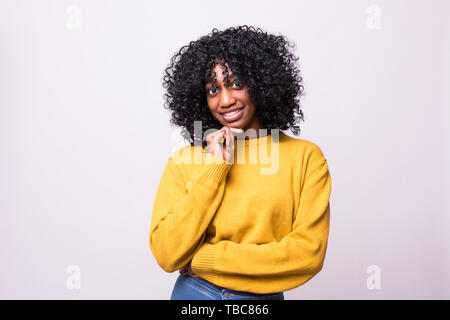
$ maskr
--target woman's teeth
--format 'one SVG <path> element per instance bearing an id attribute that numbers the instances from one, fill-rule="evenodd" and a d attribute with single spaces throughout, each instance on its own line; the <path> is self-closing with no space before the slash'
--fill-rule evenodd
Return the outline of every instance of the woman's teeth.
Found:
<path id="1" fill-rule="evenodd" d="M 240 109 L 238 110 L 237 110 L 233 112 L 224 114 L 226 116 L 230 116 L 235 114 L 239 112 L 241 109 Z"/>
<path id="2" fill-rule="evenodd" d="M 228 121 L 234 121 L 238 119 L 242 116 L 243 110 L 245 106 L 235 111 L 223 114 L 224 119 Z"/>

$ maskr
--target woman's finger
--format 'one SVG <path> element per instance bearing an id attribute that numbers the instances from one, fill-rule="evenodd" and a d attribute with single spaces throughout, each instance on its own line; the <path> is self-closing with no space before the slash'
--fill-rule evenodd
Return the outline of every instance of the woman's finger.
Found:
<path id="1" fill-rule="evenodd" d="M 218 135 L 220 135 L 220 130 L 218 130 L 209 134 L 208 135 L 206 139 L 207 143 L 211 143 L 216 141 L 214 140 L 216 140 Z"/>
<path id="2" fill-rule="evenodd" d="M 233 158 L 234 142 L 234 137 L 231 129 L 227 129 L 227 136 L 225 154 L 225 160 L 229 162 L 231 162 L 232 156 Z"/>
<path id="3" fill-rule="evenodd" d="M 238 133 L 242 133 L 245 131 L 243 129 L 239 128 L 230 128 L 232 132 Z"/>
<path id="4" fill-rule="evenodd" d="M 220 132 L 217 136 L 216 144 L 217 143 L 219 143 L 221 145 L 225 142 L 226 136 L 226 129 L 223 129 L 223 128 L 219 130 Z"/>

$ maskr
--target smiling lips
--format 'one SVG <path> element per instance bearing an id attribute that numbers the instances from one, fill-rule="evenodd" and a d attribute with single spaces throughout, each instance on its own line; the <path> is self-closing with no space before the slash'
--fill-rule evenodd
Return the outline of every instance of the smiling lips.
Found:
<path id="1" fill-rule="evenodd" d="M 228 113 L 222 114 L 223 118 L 227 121 L 234 121 L 240 118 L 243 112 L 245 106 L 239 109 Z"/>

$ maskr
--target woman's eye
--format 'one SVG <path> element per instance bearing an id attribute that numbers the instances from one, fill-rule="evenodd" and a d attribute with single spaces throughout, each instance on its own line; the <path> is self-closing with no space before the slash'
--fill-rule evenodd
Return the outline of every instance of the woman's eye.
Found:
<path id="1" fill-rule="evenodd" d="M 239 81 L 235 81 L 233 84 L 233 85 L 237 85 L 237 87 L 241 87 L 241 83 Z"/>
<path id="2" fill-rule="evenodd" d="M 208 94 L 212 95 L 216 95 L 215 94 L 217 90 L 217 87 L 213 87 L 208 90 Z M 234 86 L 236 88 L 242 88 L 242 86 L 241 82 L 237 81 L 236 81 L 231 85 Z"/>

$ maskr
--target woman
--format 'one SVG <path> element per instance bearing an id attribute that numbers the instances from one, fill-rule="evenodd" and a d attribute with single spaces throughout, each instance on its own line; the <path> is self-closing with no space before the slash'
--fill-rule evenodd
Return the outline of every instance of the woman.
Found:
<path id="1" fill-rule="evenodd" d="M 297 136 L 300 130 L 296 123 L 304 118 L 298 101 L 303 89 L 295 56 L 288 51 L 289 43 L 284 36 L 274 36 L 252 27 L 240 26 L 220 31 L 213 29 L 211 33 L 183 47 L 171 60 L 171 64 L 165 71 L 164 86 L 167 90 L 165 106 L 172 111 L 171 123 L 181 127 L 190 144 L 174 152 L 169 158 L 163 172 L 155 199 L 150 229 L 149 244 L 158 264 L 167 272 L 179 270 L 180 274 L 173 289 L 171 299 L 284 299 L 284 291 L 297 287 L 309 280 L 322 269 L 326 251 L 329 231 L 331 180 L 327 161 L 319 147 L 313 142 L 288 136 L 279 130 L 290 129 Z M 201 161 L 191 162 L 200 152 Z M 198 128 L 209 133 L 198 135 Z M 270 153 L 270 159 L 264 157 L 264 151 Z"/>

